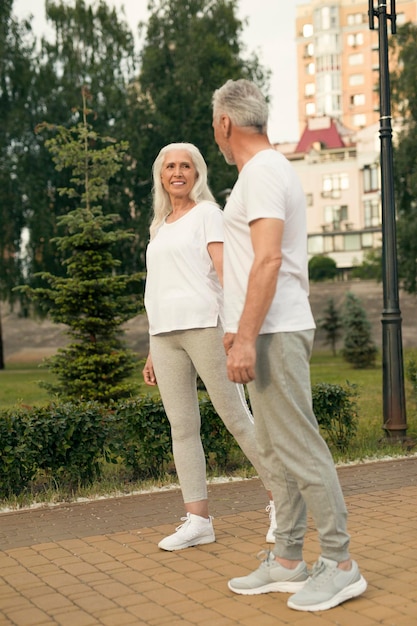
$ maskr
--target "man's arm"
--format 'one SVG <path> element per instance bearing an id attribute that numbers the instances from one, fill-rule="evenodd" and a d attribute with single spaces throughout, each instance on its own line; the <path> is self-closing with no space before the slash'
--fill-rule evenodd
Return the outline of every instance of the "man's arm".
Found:
<path id="1" fill-rule="evenodd" d="M 284 226 L 283 220 L 270 218 L 263 218 L 254 221 L 250 225 L 251 237 L 254 254 L 254 261 L 250 272 L 244 308 L 239 323 L 238 331 L 235 335 L 227 333 L 224 338 L 224 344 L 227 355 L 227 366 L 229 379 L 238 383 L 246 383 L 255 379 L 256 347 L 256 339 L 272 302 L 276 290 L 278 275 L 282 260 L 281 245 Z"/>

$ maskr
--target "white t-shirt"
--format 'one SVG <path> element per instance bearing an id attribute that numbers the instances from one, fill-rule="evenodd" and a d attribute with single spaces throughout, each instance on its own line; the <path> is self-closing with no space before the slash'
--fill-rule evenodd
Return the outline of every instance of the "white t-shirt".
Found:
<path id="1" fill-rule="evenodd" d="M 295 171 L 287 159 L 276 150 L 268 149 L 256 154 L 242 169 L 224 210 L 225 241 L 224 246 L 224 282 L 225 332 L 237 332 L 245 300 L 249 273 L 253 263 L 254 257 L 250 234 L 250 222 L 260 218 L 277 218 L 285 221 L 282 243 L 282 263 L 279 273 L 277 287 L 273 301 L 262 326 L 260 334 L 314 329 L 315 325 L 308 298 L 309 294 L 305 195 Z"/>
<path id="2" fill-rule="evenodd" d="M 178 330 L 213 327 L 217 325 L 222 306 L 222 289 L 206 246 L 212 242 L 223 242 L 223 213 L 218 206 L 211 202 L 204 200 L 175 222 L 163 224 L 148 245 L 146 254 L 147 274 L 145 293 L 145 303 L 149 324 L 149 331 L 151 335 Z"/>

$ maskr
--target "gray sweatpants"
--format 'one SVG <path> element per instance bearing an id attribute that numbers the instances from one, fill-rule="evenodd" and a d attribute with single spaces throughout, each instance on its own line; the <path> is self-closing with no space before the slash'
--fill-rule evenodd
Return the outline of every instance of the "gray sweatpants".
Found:
<path id="1" fill-rule="evenodd" d="M 348 558 L 349 535 L 346 530 L 347 511 L 333 460 L 328 448 L 320 434 L 312 408 L 309 362 L 315 331 L 307 331 L 259 335 L 257 342 L 257 356 L 256 379 L 247 386 L 255 419 L 255 427 L 260 456 L 270 476 L 272 493 L 276 503 L 277 525 L 275 555 L 289 559 L 301 559 L 306 526 L 307 508 L 311 513 L 317 527 L 323 556 L 340 562 Z"/>
<path id="2" fill-rule="evenodd" d="M 255 431 L 252 417 L 245 400 L 242 386 L 231 383 L 227 377 L 226 359 L 222 341 L 223 331 L 219 327 L 178 331 L 150 336 L 150 351 L 161 397 L 171 428 L 173 455 L 177 473 L 185 503 L 200 501 L 207 498 L 206 472 L 205 457 L 200 435 L 201 418 L 199 408 L 196 382 L 197 372 L 204 383 L 214 407 L 220 417 L 262 479 L 267 489 L 268 480 L 259 460 L 255 439 Z"/>

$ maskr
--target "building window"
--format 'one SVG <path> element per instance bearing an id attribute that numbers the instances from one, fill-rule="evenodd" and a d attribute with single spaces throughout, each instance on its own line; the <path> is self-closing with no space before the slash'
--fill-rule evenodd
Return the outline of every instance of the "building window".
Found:
<path id="1" fill-rule="evenodd" d="M 342 227 L 342 222 L 347 222 L 348 218 L 348 205 L 329 205 L 324 207 L 324 224 L 331 224 L 334 230 L 340 230 Z"/>
<path id="2" fill-rule="evenodd" d="M 334 53 L 340 53 L 340 47 L 339 43 L 340 39 L 338 33 L 331 33 L 327 32 L 319 35 L 315 39 L 315 56 L 318 57 L 322 55 Z"/>
<path id="3" fill-rule="evenodd" d="M 344 235 L 344 247 L 345 251 L 348 251 L 361 250 L 361 238 L 359 234 L 346 234 L 348 235 Z"/>
<path id="4" fill-rule="evenodd" d="M 315 103 L 311 102 L 306 104 L 306 108 L 305 108 L 307 117 L 308 116 L 314 116 L 316 113 L 316 108 Z"/>
<path id="5" fill-rule="evenodd" d="M 353 14 L 348 14 L 347 19 L 348 26 L 349 25 L 351 25 L 362 24 L 364 20 L 363 18 L 363 14 L 361 13 L 351 13 Z"/>
<path id="6" fill-rule="evenodd" d="M 347 173 L 334 173 L 332 174 L 324 175 L 322 182 L 322 193 L 323 197 L 340 197 L 341 191 L 349 189 L 349 177 Z"/>
<path id="7" fill-rule="evenodd" d="M 328 30 L 333 29 L 338 27 L 338 7 L 334 6 L 325 6 L 314 11 L 314 22 L 316 31 L 323 30 Z"/>
<path id="8" fill-rule="evenodd" d="M 349 34 L 347 38 L 347 42 L 349 46 L 354 47 L 356 47 L 363 44 L 364 40 L 363 33 L 358 33 L 354 34 Z"/>
<path id="9" fill-rule="evenodd" d="M 366 115 L 364 114 L 357 114 L 352 117 L 352 122 L 353 126 L 362 128 L 366 126 Z"/>
<path id="10" fill-rule="evenodd" d="M 315 73 L 315 64 L 313 63 L 307 63 L 305 67 L 305 71 L 307 75 L 314 75 Z"/>
<path id="11" fill-rule="evenodd" d="M 355 86 L 364 84 L 365 80 L 364 75 L 362 74 L 353 74 L 349 76 L 349 85 L 351 86 Z"/>
<path id="12" fill-rule="evenodd" d="M 315 95 L 315 83 L 306 83 L 305 88 L 305 96 L 307 97 L 311 97 Z"/>
<path id="13" fill-rule="evenodd" d="M 362 233 L 361 238 L 362 249 L 363 248 L 373 248 L 374 246 L 374 242 L 373 233 Z"/>
<path id="14" fill-rule="evenodd" d="M 323 253 L 324 249 L 323 236 L 319 235 L 314 235 L 316 236 L 312 236 L 308 237 L 308 253 L 314 255 Z"/>
<path id="15" fill-rule="evenodd" d="M 358 106 L 365 105 L 365 94 L 355 94 L 351 96 L 350 97 L 350 104 L 353 106 Z"/>
<path id="16" fill-rule="evenodd" d="M 313 194 L 311 193 L 307 193 L 306 196 L 306 203 L 307 207 L 309 207 L 313 206 Z"/>
<path id="17" fill-rule="evenodd" d="M 313 43 L 309 43 L 305 46 L 304 51 L 304 57 L 306 58 L 313 57 L 314 55 L 314 45 Z"/>
<path id="18" fill-rule="evenodd" d="M 396 22 L 397 26 L 403 25 L 405 24 L 407 20 L 405 14 L 406 13 L 401 12 L 396 14 Z"/>
<path id="19" fill-rule="evenodd" d="M 317 58 L 317 72 L 335 71 L 340 69 L 340 56 L 337 54 L 327 54 Z"/>
<path id="20" fill-rule="evenodd" d="M 378 197 L 373 199 L 367 200 L 364 201 L 364 224 L 365 228 L 378 227 L 381 225 L 380 207 L 380 203 Z"/>
<path id="21" fill-rule="evenodd" d="M 363 173 L 363 188 L 365 193 L 368 192 L 375 191 L 379 189 L 379 167 L 376 163 L 371 165 L 364 166 Z"/>
<path id="22" fill-rule="evenodd" d="M 303 27 L 302 31 L 303 37 L 308 38 L 310 38 L 313 34 L 313 25 L 311 24 L 304 24 Z"/>
<path id="23" fill-rule="evenodd" d="M 357 53 L 349 55 L 349 65 L 353 66 L 356 65 L 362 65 L 364 62 L 364 55 L 361 53 Z"/>

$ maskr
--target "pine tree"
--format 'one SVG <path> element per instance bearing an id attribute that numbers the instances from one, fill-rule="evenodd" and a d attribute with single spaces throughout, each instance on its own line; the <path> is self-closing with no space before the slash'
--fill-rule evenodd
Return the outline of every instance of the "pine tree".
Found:
<path id="1" fill-rule="evenodd" d="M 71 187 L 58 189 L 61 196 L 78 199 L 81 205 L 59 219 L 59 225 L 64 228 L 65 235 L 56 237 L 54 241 L 66 270 L 65 277 L 46 272 L 38 274 L 48 287 L 31 288 L 27 286 L 21 288 L 57 323 L 68 325 L 68 334 L 72 340 L 68 346 L 46 361 L 46 365 L 56 374 L 58 382 L 45 385 L 50 392 L 65 400 L 94 400 L 105 403 L 131 395 L 136 386 L 126 381 L 135 367 L 135 355 L 123 345 L 121 325 L 140 311 L 140 298 L 131 295 L 131 285 L 141 280 L 141 275 L 117 275 L 117 269 L 121 262 L 112 255 L 118 243 L 134 235 L 116 228 L 117 215 L 104 215 L 98 201 L 108 194 L 110 180 L 122 166 L 123 158 L 127 148 L 127 142 L 116 143 L 108 138 L 100 138 L 88 123 L 88 116 L 91 112 L 87 107 L 88 93 L 84 89 L 82 93 L 83 102 L 81 122 L 70 128 L 43 124 L 42 129 L 52 130 L 56 134 L 46 142 L 58 170 L 69 168 L 71 172 Z"/>
<path id="2" fill-rule="evenodd" d="M 341 336 L 341 330 L 343 326 L 341 315 L 337 309 L 333 298 L 328 298 L 327 305 L 324 311 L 324 317 L 319 320 L 319 326 L 326 334 L 326 338 L 325 342 L 331 346 L 333 355 L 336 355 L 336 347 L 337 341 Z"/>
<path id="3" fill-rule="evenodd" d="M 377 353 L 377 349 L 371 337 L 371 326 L 364 309 L 359 300 L 353 293 L 349 292 L 346 296 L 345 309 L 343 319 L 343 324 L 345 333 L 344 342 L 344 347 L 342 353 L 345 360 L 353 365 L 354 369 L 363 369 L 374 366 Z"/>

